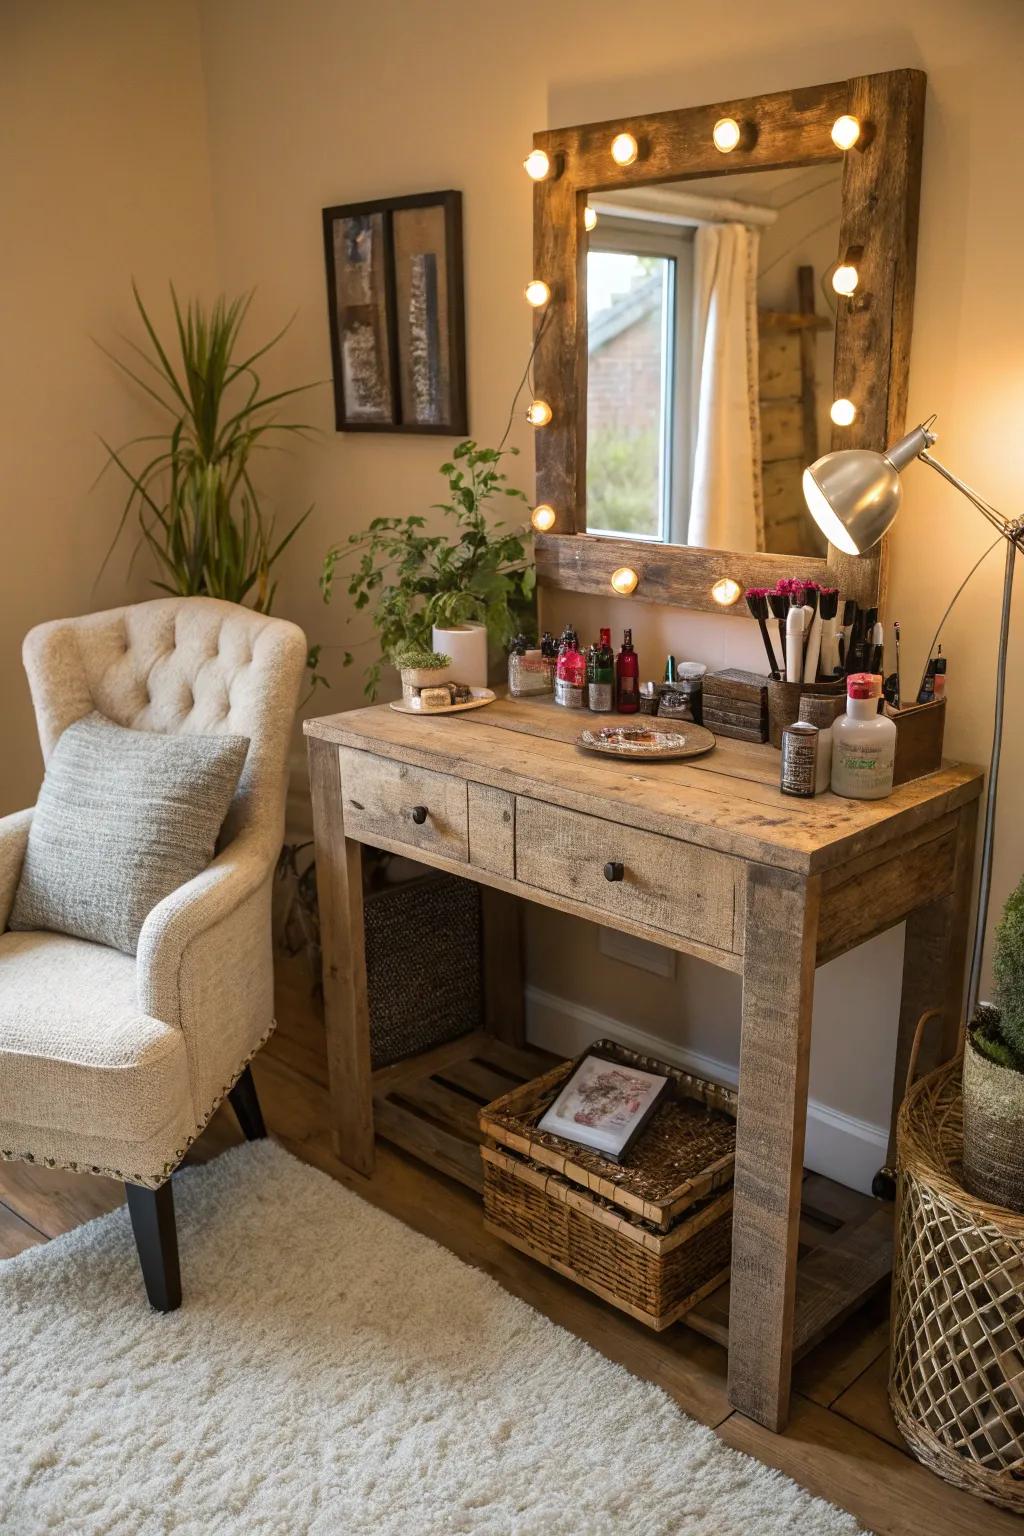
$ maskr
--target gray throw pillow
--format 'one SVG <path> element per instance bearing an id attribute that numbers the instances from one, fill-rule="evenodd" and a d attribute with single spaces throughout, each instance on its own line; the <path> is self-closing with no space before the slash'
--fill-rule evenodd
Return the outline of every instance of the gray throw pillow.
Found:
<path id="1" fill-rule="evenodd" d="M 235 792 L 248 749 L 248 738 L 236 736 L 166 735 L 123 728 L 95 712 L 65 729 L 50 758 L 31 825 L 22 873 L 9 922 L 10 929 L 57 931 L 135 954 L 144 918 L 165 896 L 204 870 L 214 857 L 216 841 Z"/>

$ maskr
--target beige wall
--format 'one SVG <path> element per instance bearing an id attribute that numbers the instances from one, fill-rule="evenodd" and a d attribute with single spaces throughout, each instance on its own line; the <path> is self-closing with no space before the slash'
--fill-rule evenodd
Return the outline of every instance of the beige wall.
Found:
<path id="1" fill-rule="evenodd" d="M 483 441 L 497 440 L 529 346 L 529 316 L 519 294 L 531 267 L 531 194 L 520 164 L 535 128 L 683 105 L 902 66 L 924 67 L 929 79 L 911 415 L 940 412 L 941 454 L 997 504 L 1016 509 L 1021 496 L 1017 424 L 1024 402 L 1020 253 L 1024 240 L 1018 124 L 1024 9 L 1017 0 L 864 0 L 854 7 L 752 0 L 651 0 L 639 9 L 614 0 L 450 0 L 433 5 L 394 0 L 200 0 L 218 282 L 231 292 L 258 284 L 255 324 L 265 330 L 298 311 L 269 377 L 282 383 L 330 376 L 319 209 L 328 203 L 455 186 L 464 192 L 471 431 Z M 6 719 L 17 725 L 18 759 L 3 770 L 7 804 L 29 791 L 35 764 L 24 758 L 25 702 L 17 673 L 16 640 L 34 618 L 90 602 L 89 582 L 115 507 L 111 491 L 86 494 L 101 457 L 90 434 L 129 429 L 131 405 L 85 338 L 127 322 L 127 273 L 204 282 L 209 272 L 203 120 L 189 6 L 174 4 L 16 5 L 18 93 L 13 121 L 18 131 L 18 269 L 2 286 L 15 331 L 1 367 L 16 367 L 12 474 L 6 474 L 8 544 L 1 648 Z M 308 408 L 324 435 L 267 470 L 284 518 L 315 499 L 317 511 L 289 558 L 278 605 L 322 642 L 334 685 L 324 710 L 359 702 L 358 673 L 340 671 L 340 649 L 369 630 L 346 625 L 344 601 L 322 608 L 315 583 L 323 547 L 377 514 L 421 511 L 436 497 L 443 441 L 334 434 L 328 388 Z M 737 986 L 694 963 L 635 1002 L 646 975 L 600 956 L 592 931 L 547 918 L 532 933 L 532 981 L 547 994 L 573 996 L 587 973 L 585 1000 L 712 1055 L 735 1055 Z M 816 1096 L 866 1122 L 884 1118 L 899 934 L 820 977 Z M 907 506 L 893 539 L 890 614 L 902 621 L 905 677 L 912 679 L 939 611 L 987 538 L 982 520 L 920 466 L 907 479 Z M 951 752 L 978 760 L 987 754 L 1000 569 L 993 555 L 948 627 Z M 548 603 L 547 622 L 633 624 L 646 660 L 670 650 L 715 664 L 759 661 L 757 634 L 749 621 L 658 610 L 637 601 L 558 598 Z M 1012 682 L 995 895 L 1001 898 L 1024 866 L 1018 785 L 1024 769 L 1024 731 Z M 1019 677 L 1024 626 L 1017 624 L 1011 669 Z M 530 489 L 530 465 L 524 456 L 518 480 Z"/>
<path id="2" fill-rule="evenodd" d="M 0 814 L 35 800 L 41 767 L 20 656 L 23 633 L 40 620 L 110 605 L 145 591 L 144 570 L 127 577 L 132 540 L 119 549 L 104 579 L 93 586 L 123 498 L 112 474 L 90 489 L 105 460 L 97 433 L 118 444 L 150 426 L 153 416 L 139 391 L 122 379 L 90 338 L 118 348 L 117 332 L 134 333 L 130 286 L 133 274 L 163 320 L 169 275 L 186 291 L 213 285 L 215 264 L 196 0 L 169 0 L 143 5 L 127 0 L 3 0 L 0 4 L 0 477 L 0 715 L 3 721 L 0 760 Z"/>

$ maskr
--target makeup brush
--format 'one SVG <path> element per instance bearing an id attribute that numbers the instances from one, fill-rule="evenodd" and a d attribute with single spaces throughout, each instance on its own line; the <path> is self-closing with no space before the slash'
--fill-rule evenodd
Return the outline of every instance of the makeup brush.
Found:
<path id="1" fill-rule="evenodd" d="M 842 632 L 842 648 L 841 661 L 842 671 L 850 672 L 851 649 L 852 636 L 857 610 L 856 602 L 850 598 L 844 601 L 843 615 L 841 628 Z"/>
<path id="2" fill-rule="evenodd" d="M 788 593 L 784 590 L 781 581 L 776 589 L 767 593 L 767 601 L 772 614 L 777 622 L 780 647 L 780 656 L 785 660 L 786 648 L 786 623 L 789 607 Z"/>
<path id="3" fill-rule="evenodd" d="M 762 588 L 750 588 L 745 595 L 749 611 L 758 622 L 770 669 L 770 675 L 773 680 L 779 680 L 781 676 L 769 635 L 767 621 L 769 614 L 768 591 Z"/>
<path id="4" fill-rule="evenodd" d="M 899 622 L 894 620 L 893 624 L 895 640 L 895 656 L 896 660 L 895 677 L 895 697 L 890 701 L 895 709 L 899 709 L 901 705 L 900 664 L 900 627 Z"/>
<path id="5" fill-rule="evenodd" d="M 819 592 L 818 610 L 821 626 L 820 651 L 820 662 L 819 669 L 822 675 L 831 678 L 839 666 L 836 645 L 839 592 L 837 588 L 823 588 Z M 805 669 L 805 681 L 815 681 L 814 677 L 808 680 Z"/>

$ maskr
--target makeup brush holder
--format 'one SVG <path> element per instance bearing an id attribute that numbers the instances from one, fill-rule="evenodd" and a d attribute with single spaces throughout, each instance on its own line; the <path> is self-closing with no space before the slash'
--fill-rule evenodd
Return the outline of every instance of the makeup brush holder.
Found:
<path id="1" fill-rule="evenodd" d="M 769 740 L 772 746 L 781 748 L 783 730 L 798 718 L 800 697 L 804 695 L 833 698 L 844 697 L 846 690 L 845 677 L 834 681 L 811 683 L 793 683 L 771 680 L 767 682 L 769 727 Z"/>

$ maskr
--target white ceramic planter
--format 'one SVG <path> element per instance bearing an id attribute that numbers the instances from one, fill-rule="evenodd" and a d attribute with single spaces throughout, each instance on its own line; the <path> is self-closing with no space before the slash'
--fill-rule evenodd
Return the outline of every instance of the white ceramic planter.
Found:
<path id="1" fill-rule="evenodd" d="M 448 654 L 451 658 L 450 676 L 453 681 L 472 687 L 486 688 L 488 667 L 487 648 L 487 633 L 484 625 L 467 623 L 453 628 L 442 628 L 434 626 L 432 632 L 432 648 L 435 652 Z"/>
<path id="2" fill-rule="evenodd" d="M 402 668 L 400 673 L 403 689 L 417 689 L 445 683 L 455 680 L 453 668 L 450 664 L 444 667 L 436 669 L 422 668 Z"/>

